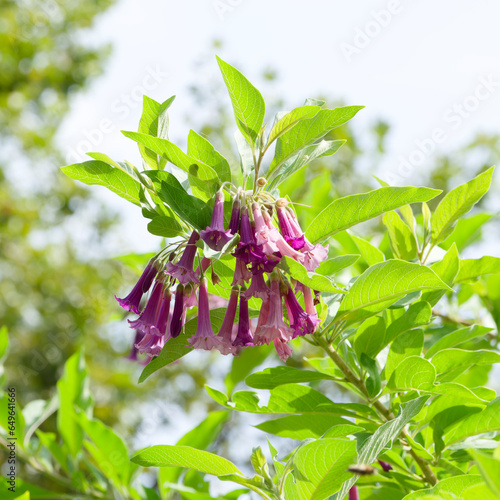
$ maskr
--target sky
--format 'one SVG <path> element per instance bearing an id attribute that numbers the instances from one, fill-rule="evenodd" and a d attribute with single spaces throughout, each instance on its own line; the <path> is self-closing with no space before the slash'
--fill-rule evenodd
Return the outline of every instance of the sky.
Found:
<path id="1" fill-rule="evenodd" d="M 394 185 L 417 184 L 421 171 L 431 167 L 433 153 L 452 150 L 482 131 L 499 132 L 500 86 L 500 39 L 498 32 L 500 5 L 497 0 L 442 0 L 322 1 L 302 2 L 298 0 L 216 0 L 181 2 L 153 0 L 120 0 L 97 20 L 93 28 L 80 35 L 86 44 L 112 43 L 113 51 L 102 76 L 95 80 L 86 92 L 77 96 L 57 138 L 69 164 L 84 160 L 86 151 L 103 151 L 116 160 L 126 159 L 140 165 L 136 144 L 121 135 L 120 130 L 136 130 L 144 93 L 161 102 L 175 93 L 178 97 L 171 109 L 171 132 L 174 139 L 186 137 L 188 130 L 183 117 L 189 113 L 195 124 L 202 111 L 195 108 L 187 88 L 194 83 L 200 86 L 219 76 L 212 41 L 216 39 L 223 41 L 217 55 L 239 68 L 265 95 L 267 87 L 262 74 L 267 67 L 277 70 L 279 94 L 290 108 L 302 104 L 305 97 L 329 95 L 343 99 L 347 103 L 367 106 L 353 120 L 353 126 L 362 132 L 381 117 L 392 125 L 386 159 L 371 172 Z M 138 237 L 131 246 L 147 248 L 152 242 L 137 211 L 102 190 L 101 196 L 126 214 Z M 196 61 L 204 61 L 202 70 L 197 70 Z"/>

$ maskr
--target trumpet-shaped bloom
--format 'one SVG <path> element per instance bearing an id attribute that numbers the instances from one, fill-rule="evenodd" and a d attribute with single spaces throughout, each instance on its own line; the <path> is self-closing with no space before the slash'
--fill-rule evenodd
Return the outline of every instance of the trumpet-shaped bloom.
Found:
<path id="1" fill-rule="evenodd" d="M 163 294 L 163 285 L 160 281 L 156 281 L 148 301 L 144 310 L 137 320 L 129 320 L 130 327 L 141 331 L 145 333 L 155 324 L 158 310 L 162 300 Z"/>
<path id="2" fill-rule="evenodd" d="M 165 336 L 170 315 L 171 293 L 169 289 L 164 290 L 162 299 L 158 309 L 155 322 L 149 329 L 149 333 L 158 336 Z"/>
<path id="3" fill-rule="evenodd" d="M 263 276 L 263 272 L 257 272 L 253 273 L 251 282 L 250 286 L 244 293 L 245 298 L 248 300 L 252 297 L 263 299 L 263 300 L 269 295 L 270 291 L 269 287 L 266 284 Z"/>
<path id="4" fill-rule="evenodd" d="M 298 250 L 302 249 L 305 244 L 305 238 L 304 234 L 296 234 L 293 229 L 290 222 L 289 215 L 289 211 L 284 207 L 277 206 L 277 213 L 280 226 L 281 232 L 284 237 L 286 241 L 293 249 Z"/>
<path id="5" fill-rule="evenodd" d="M 197 250 L 196 242 L 199 240 L 199 234 L 195 231 L 193 231 L 189 239 L 185 249 L 180 259 L 177 264 L 170 262 L 167 263 L 167 273 L 177 279 L 182 284 L 186 284 L 190 282 L 199 282 L 198 274 L 193 271 L 193 265 Z"/>
<path id="6" fill-rule="evenodd" d="M 208 294 L 208 282 L 206 278 L 202 278 L 199 289 L 199 301 L 198 320 L 196 334 L 188 340 L 189 343 L 193 348 L 198 349 L 210 350 L 218 347 L 222 343 L 222 339 L 216 336 L 213 331 L 210 318 Z"/>
<path id="7" fill-rule="evenodd" d="M 239 291 L 238 287 L 232 287 L 231 294 L 222 325 L 218 334 L 222 341 L 218 347 L 219 351 L 224 355 L 236 353 L 236 348 L 233 344 L 233 331 L 234 321 L 236 313 L 239 295 Z"/>
<path id="8" fill-rule="evenodd" d="M 200 232 L 201 237 L 209 247 L 215 250 L 220 250 L 231 240 L 232 236 L 230 229 L 226 230 L 224 228 L 224 195 L 223 191 L 218 191 L 216 194 L 214 207 L 210 226 Z"/>
<path id="9" fill-rule="evenodd" d="M 252 207 L 255 224 L 255 235 L 256 243 L 262 246 L 262 250 L 267 256 L 278 251 L 278 248 L 275 243 L 279 236 L 278 229 L 271 224 L 270 227 L 265 221 L 260 207 L 257 203 L 253 203 Z"/>
<path id="10" fill-rule="evenodd" d="M 268 317 L 264 325 L 262 325 L 256 330 L 255 341 L 256 344 L 260 344 L 264 343 L 268 344 L 272 341 L 277 338 L 285 342 L 291 339 L 293 334 L 293 329 L 287 326 L 284 322 L 283 317 L 282 300 L 280 292 L 280 286 L 278 277 L 271 275 L 271 291 Z"/>
<path id="11" fill-rule="evenodd" d="M 140 314 L 140 302 L 144 293 L 146 293 L 150 288 L 157 273 L 157 269 L 154 262 L 150 261 L 143 272 L 141 276 L 132 290 L 125 298 L 118 298 L 116 295 L 115 298 L 119 303 L 121 307 L 136 314 Z"/>
<path id="12" fill-rule="evenodd" d="M 241 212 L 240 235 L 240 241 L 233 255 L 233 256 L 247 264 L 260 261 L 265 255 L 261 248 L 256 244 L 250 223 L 248 212 L 248 209 L 244 208 Z"/>
<path id="13" fill-rule="evenodd" d="M 283 342 L 280 338 L 276 338 L 273 340 L 275 347 L 275 348 L 279 356 L 281 361 L 286 362 L 286 361 L 292 354 L 292 350 L 289 345 L 285 342 Z"/>
<path id="14" fill-rule="evenodd" d="M 184 286 L 181 284 L 179 284 L 175 292 L 175 298 L 174 307 L 170 324 L 170 336 L 175 339 L 181 333 L 183 325 L 184 307 Z"/>
<path id="15" fill-rule="evenodd" d="M 252 274 L 245 263 L 245 262 L 237 258 L 235 268 L 232 285 L 238 285 L 243 286 L 245 282 L 249 282 L 252 277 Z"/>
<path id="16" fill-rule="evenodd" d="M 294 331 L 294 338 L 300 335 L 304 335 L 314 333 L 319 322 L 316 314 L 312 315 L 308 314 L 301 306 L 296 297 L 292 289 L 289 286 L 285 299 L 286 306 L 289 314 L 290 325 Z"/>
<path id="17" fill-rule="evenodd" d="M 250 328 L 250 326 L 248 302 L 243 292 L 240 295 L 240 300 L 239 317 L 237 334 L 232 346 L 241 346 L 241 347 L 254 345 L 253 340 L 253 335 Z"/>
<path id="18" fill-rule="evenodd" d="M 236 197 L 233 203 L 231 217 L 228 229 L 233 236 L 236 235 L 239 229 L 240 221 L 240 203 L 239 201 Z"/>
<path id="19" fill-rule="evenodd" d="M 165 343 L 165 336 L 160 336 L 150 333 L 146 333 L 141 341 L 135 345 L 135 346 L 141 354 L 145 354 L 151 357 L 159 355 Z"/>

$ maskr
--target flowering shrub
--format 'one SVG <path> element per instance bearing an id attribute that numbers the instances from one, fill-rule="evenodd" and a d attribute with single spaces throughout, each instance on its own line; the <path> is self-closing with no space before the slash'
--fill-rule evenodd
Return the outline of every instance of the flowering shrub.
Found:
<path id="1" fill-rule="evenodd" d="M 144 164 L 140 170 L 127 162 L 115 162 L 103 154 L 91 153 L 92 160 L 62 168 L 67 175 L 89 184 L 101 184 L 141 208 L 151 233 L 167 238 L 165 247 L 149 261 L 130 294 L 116 301 L 133 316 L 128 322 L 136 334 L 130 358 L 147 361 L 139 382 L 195 349 L 213 350 L 236 359 L 245 350 L 272 343 L 283 363 L 293 354 L 290 343 L 300 340 L 310 343 L 315 355 L 305 358 L 310 370 L 283 364 L 252 373 L 244 382 L 251 388 L 269 392 L 268 404 L 261 404 L 258 393 L 247 390 L 225 393 L 207 386 L 207 392 L 224 410 L 214 413 L 175 445 L 159 445 L 136 452 L 131 462 L 144 467 L 160 466 L 157 492 L 132 486 L 132 469 L 114 468 L 103 476 L 109 488 L 134 498 L 210 499 L 206 474 L 243 486 L 220 498 L 237 498 L 250 492 L 273 500 L 372 499 L 407 499 L 496 498 L 500 495 L 499 464 L 500 399 L 485 385 L 492 365 L 500 361 L 495 345 L 498 326 L 498 282 L 488 282 L 486 277 L 500 272 L 500 258 L 461 259 L 459 253 L 482 223 L 464 217 L 486 193 L 491 183 L 493 167 L 446 194 L 432 213 L 427 203 L 440 194 L 439 189 L 383 186 L 371 192 L 348 196 L 321 208 L 304 232 L 291 199 L 279 190 L 282 182 L 317 158 L 334 154 L 344 142 L 324 139 L 330 131 L 351 119 L 361 109 L 358 105 L 329 109 L 313 98 L 287 114 L 278 114 L 267 132 L 264 124 L 265 104 L 260 92 L 235 68 L 218 59 L 229 93 L 239 131 L 236 136 L 241 172 L 234 171 L 227 160 L 203 137 L 191 130 L 186 154 L 168 139 L 168 109 L 174 98 L 161 103 L 145 97 L 139 132 L 123 132 L 138 143 Z M 250 457 L 256 474 L 248 478 L 231 461 L 207 451 L 230 412 L 238 411 L 268 416 L 257 427 L 268 434 L 293 440 L 293 453 L 279 453 L 269 441 L 270 464 L 259 446 Z M 114 433 L 84 415 L 89 403 L 77 394 L 83 393 L 82 376 L 70 402 L 61 406 L 62 418 L 59 428 L 65 446 L 79 459 L 78 447 L 87 438 L 92 462 L 105 471 L 100 439 L 103 435 L 127 456 Z M 487 324 L 476 324 L 448 314 L 454 299 L 464 303 L 473 296 L 483 304 Z M 351 227 L 382 215 L 387 237 L 379 246 L 348 231 Z M 338 402 L 323 394 L 324 384 L 336 384 L 351 395 L 351 403 Z M 332 254 L 332 241 L 356 251 L 355 255 Z M 360 272 L 347 281 L 341 273 L 360 260 Z M 73 357 L 66 371 L 75 370 L 80 361 Z M 196 482 L 183 469 L 197 470 Z M 273 145 L 274 157 L 268 162 L 266 155 Z M 67 431 L 79 428 L 77 437 Z M 91 490 L 103 491 L 100 483 Z"/>

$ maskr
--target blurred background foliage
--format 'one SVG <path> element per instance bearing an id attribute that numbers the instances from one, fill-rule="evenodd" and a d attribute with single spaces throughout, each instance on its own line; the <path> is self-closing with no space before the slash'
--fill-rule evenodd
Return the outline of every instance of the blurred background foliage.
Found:
<path id="1" fill-rule="evenodd" d="M 205 411 L 218 406 L 205 395 L 203 387 L 209 379 L 226 377 L 230 361 L 207 353 L 173 366 L 148 380 L 146 389 L 136 383 L 142 367 L 125 360 L 133 337 L 113 297 L 114 293 L 120 296 L 132 286 L 148 257 L 126 256 L 112 261 L 84 258 L 70 231 L 85 235 L 78 243 L 93 249 L 92 255 L 98 255 L 105 233 L 120 223 L 116 215 L 94 197 L 93 192 L 67 179 L 57 168 L 64 163 L 54 143 L 54 136 L 71 103 L 72 96 L 86 88 L 103 70 L 111 47 L 87 47 L 80 44 L 76 34 L 90 27 L 97 16 L 111 5 L 110 1 L 81 2 L 77 1 L 19 2 L 0 0 L 0 232 L 0 324 L 8 327 L 12 349 L 6 365 L 8 380 L 14 381 L 21 404 L 53 395 L 64 362 L 82 345 L 85 349 L 95 403 L 95 415 L 131 442 L 140 435 L 144 446 L 160 426 L 179 425 L 185 412 L 199 420 Z M 356 123 L 335 129 L 327 139 L 347 139 L 347 143 L 332 159 L 318 160 L 310 168 L 301 170 L 284 183 L 281 190 L 299 203 L 296 207 L 305 228 L 319 209 L 339 197 L 372 189 L 378 185 L 370 173 L 385 154 L 390 125 L 381 119 L 366 131 L 355 131 Z M 238 168 L 234 147 L 232 114 L 221 78 L 218 82 L 201 81 L 189 89 L 205 118 L 185 116 L 185 125 L 202 133 Z M 435 158 L 433 170 L 422 175 L 422 183 L 446 191 L 492 165 L 500 152 L 499 136 L 479 135 L 460 149 Z M 463 286 L 462 298 L 467 299 L 467 287 L 471 287 L 483 297 L 483 304 L 500 324 L 499 278 L 493 276 L 473 285 Z M 264 349 L 236 360 L 226 380 L 229 390 L 268 354 Z M 278 89 L 285 84 L 271 68 L 262 68 L 274 96 L 268 103 L 269 111 L 276 111 L 300 104 L 281 102 Z M 381 222 L 362 226 L 363 238 L 379 241 L 384 238 Z M 20 170 L 36 174 L 40 181 L 20 189 L 14 181 Z M 223 453 L 239 430 L 236 422 L 221 435 L 218 449 Z M 332 253 L 358 253 L 354 243 L 341 238 Z M 289 363 L 299 367 L 307 344 L 302 343 Z M 321 96 L 331 105 L 342 104 L 340 95 Z M 205 57 L 200 64 L 214 64 L 213 57 Z M 361 258 L 356 266 L 361 270 L 367 265 Z M 475 241 L 481 241 L 481 229 L 475 232 Z M 481 228 L 488 231 L 492 221 Z M 171 89 L 165 89 L 165 99 Z"/>

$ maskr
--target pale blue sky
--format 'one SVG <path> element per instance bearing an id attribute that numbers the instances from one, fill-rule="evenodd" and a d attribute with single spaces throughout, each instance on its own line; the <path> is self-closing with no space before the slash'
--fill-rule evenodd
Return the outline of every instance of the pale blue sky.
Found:
<path id="1" fill-rule="evenodd" d="M 420 170 L 431 165 L 425 149 L 450 150 L 482 130 L 499 132 L 500 90 L 500 39 L 498 32 L 500 5 L 497 0 L 440 0 L 314 1 L 216 0 L 181 2 L 153 0 L 118 0 L 117 4 L 99 19 L 94 29 L 82 36 L 89 43 L 112 42 L 114 49 L 103 76 L 96 80 L 86 93 L 77 97 L 59 135 L 59 141 L 70 162 L 83 161 L 82 151 L 104 151 L 116 159 L 128 159 L 140 165 L 136 145 L 119 134 L 121 129 L 135 129 L 141 113 L 141 93 L 162 101 L 174 93 L 178 96 L 171 113 L 171 128 L 174 139 L 188 135 L 182 117 L 191 110 L 187 87 L 194 82 L 200 85 L 212 78 L 219 78 L 211 42 L 215 37 L 225 42 L 218 54 L 241 69 L 254 84 L 266 93 L 261 71 L 268 67 L 276 68 L 280 76 L 280 92 L 290 107 L 301 104 L 305 97 L 326 94 L 343 98 L 347 104 L 362 104 L 367 107 L 355 119 L 353 125 L 363 132 L 376 118 L 384 118 L 393 125 L 387 159 L 374 173 L 395 184 L 418 184 Z M 213 63 L 204 65 L 206 73 L 194 74 L 194 61 L 207 57 Z M 145 226 L 134 217 L 133 226 L 146 238 Z"/>

